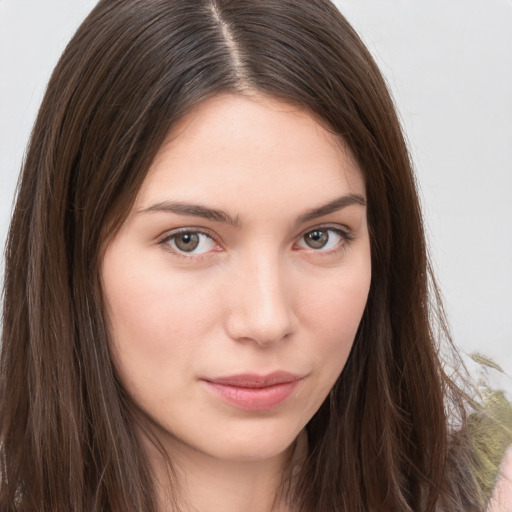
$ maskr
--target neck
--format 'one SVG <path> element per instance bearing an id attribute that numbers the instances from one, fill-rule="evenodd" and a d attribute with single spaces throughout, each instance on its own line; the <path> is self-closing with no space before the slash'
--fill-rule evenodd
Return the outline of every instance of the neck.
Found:
<path id="1" fill-rule="evenodd" d="M 169 470 L 168 459 L 146 438 L 144 443 L 147 449 L 157 484 L 156 489 L 160 512 L 239 512 L 243 511 L 260 512 L 291 512 L 286 499 L 286 482 L 291 483 L 292 468 L 299 467 L 307 449 L 305 432 L 283 452 L 269 459 L 257 460 L 222 460 L 198 451 L 191 447 L 176 441 L 166 442 L 161 446 L 170 456 L 173 468 Z M 180 490 L 176 497 L 176 489 Z"/>

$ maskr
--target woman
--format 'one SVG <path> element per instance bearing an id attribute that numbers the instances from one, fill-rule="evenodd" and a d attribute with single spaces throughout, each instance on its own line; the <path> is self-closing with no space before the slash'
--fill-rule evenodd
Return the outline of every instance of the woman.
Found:
<path id="1" fill-rule="evenodd" d="M 53 74 L 35 126 L 24 168 L 7 246 L 1 378 L 1 510 L 230 511 L 484 510 L 492 484 L 480 477 L 484 461 L 475 447 L 473 404 L 441 367 L 434 326 L 449 340 L 426 253 L 420 213 L 407 151 L 386 86 L 369 53 L 345 20 L 328 1 L 262 0 L 258 1 L 126 0 L 100 2 L 76 33 Z M 507 432 L 495 428 L 498 447 L 491 463 L 498 464 L 507 442 Z"/>

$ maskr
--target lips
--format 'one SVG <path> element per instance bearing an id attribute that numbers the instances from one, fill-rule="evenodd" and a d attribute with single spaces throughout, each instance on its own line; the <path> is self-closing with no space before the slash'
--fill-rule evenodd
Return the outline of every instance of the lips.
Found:
<path id="1" fill-rule="evenodd" d="M 234 407 L 242 410 L 255 412 L 262 411 L 267 411 L 276 408 L 288 399 L 293 393 L 303 377 L 289 372 L 278 371 L 264 376 L 255 374 L 245 374 L 207 379 L 203 379 L 208 389 L 217 397 L 226 403 Z"/>

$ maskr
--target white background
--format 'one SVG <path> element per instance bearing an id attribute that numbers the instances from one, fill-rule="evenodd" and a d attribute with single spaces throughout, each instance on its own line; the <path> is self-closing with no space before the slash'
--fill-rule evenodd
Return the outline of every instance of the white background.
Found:
<path id="1" fill-rule="evenodd" d="M 466 352 L 478 351 L 492 357 L 512 376 L 512 0 L 337 0 L 337 4 L 368 45 L 389 83 L 405 129 L 417 171 L 432 255 L 445 299 L 455 341 Z M 17 176 L 27 140 L 51 70 L 77 26 L 95 4 L 95 0 L 0 0 L 0 245 L 4 245 Z"/>

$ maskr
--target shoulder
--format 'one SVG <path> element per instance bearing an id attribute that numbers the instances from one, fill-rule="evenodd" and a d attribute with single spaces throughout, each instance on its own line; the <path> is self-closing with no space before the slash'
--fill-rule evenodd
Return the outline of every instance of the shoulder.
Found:
<path id="1" fill-rule="evenodd" d="M 484 495 L 489 500 L 486 512 L 512 512 L 512 404 L 505 396 L 504 392 L 484 387 L 482 408 L 477 412 L 471 415 L 469 423 L 472 445 L 474 449 L 477 462 L 477 468 L 476 477 L 479 482 Z"/>
<path id="2" fill-rule="evenodd" d="M 469 440 L 472 447 L 474 463 L 474 476 L 479 485 L 482 497 L 488 504 L 487 512 L 512 512 L 512 405 L 505 396 L 504 392 L 485 387 L 482 390 L 481 405 L 468 417 L 468 428 Z"/>
<path id="3" fill-rule="evenodd" d="M 508 447 L 505 457 L 500 467 L 500 476 L 495 488 L 487 510 L 487 512 L 512 512 L 512 445 Z"/>

